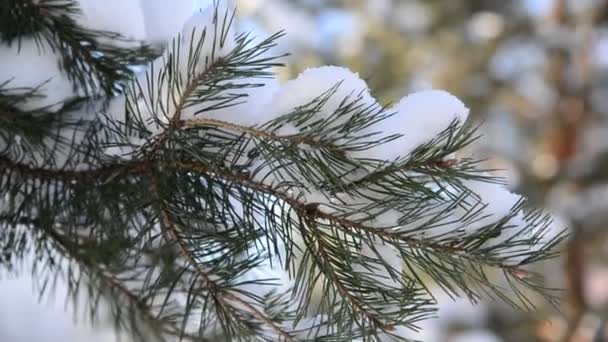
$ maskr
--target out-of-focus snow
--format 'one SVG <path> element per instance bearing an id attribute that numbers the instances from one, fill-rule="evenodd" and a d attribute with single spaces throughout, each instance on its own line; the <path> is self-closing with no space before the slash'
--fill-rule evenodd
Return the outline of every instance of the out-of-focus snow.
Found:
<path id="1" fill-rule="evenodd" d="M 65 281 L 59 277 L 54 289 L 48 289 L 53 293 L 39 301 L 38 293 L 34 286 L 39 280 L 31 276 L 31 269 L 26 267 L 20 270 L 20 276 L 11 275 L 4 272 L 0 275 L 0 333 L 0 341 L 21 342 L 37 342 L 41 341 L 50 342 L 100 342 L 117 341 L 120 337 L 114 330 L 109 321 L 103 321 L 103 309 L 100 323 L 93 326 L 87 321 L 88 317 L 84 311 L 75 316 L 72 304 L 70 299 L 66 302 L 67 289 Z M 126 336 L 121 336 L 125 340 Z"/>
<path id="2" fill-rule="evenodd" d="M 478 13 L 474 14 L 467 26 L 467 30 L 470 38 L 477 42 L 484 42 L 496 38 L 503 32 L 505 25 L 505 21 L 504 17 L 495 12 L 483 11 Z"/>
<path id="3" fill-rule="evenodd" d="M 192 15 L 205 9 L 212 5 L 212 0 L 180 0 L 176 1 L 156 0 L 140 0 L 145 26 L 146 35 L 144 40 L 155 43 L 167 43 L 182 30 L 184 24 Z"/>
<path id="4" fill-rule="evenodd" d="M 74 95 L 72 84 L 65 74 L 60 71 L 60 56 L 53 52 L 48 44 L 43 42 L 37 43 L 33 38 L 22 38 L 20 45 L 16 44 L 9 46 L 0 43 L 0 83 L 10 81 L 6 88 L 37 88 L 40 97 L 30 99 L 17 105 L 22 110 L 31 110 L 50 106 L 49 110 L 58 109 L 63 101 Z"/>
<path id="5" fill-rule="evenodd" d="M 593 47 L 592 56 L 592 60 L 597 68 L 603 70 L 608 69 L 608 30 L 604 28 L 605 29 L 598 29 L 595 35 L 595 43 Z"/>
<path id="6" fill-rule="evenodd" d="M 184 22 L 194 14 L 208 8 L 212 5 L 212 0 L 181 0 L 173 1 L 151 0 L 109 0 L 105 1 L 87 0 L 79 0 L 79 5 L 83 14 L 78 17 L 78 23 L 90 29 L 107 31 L 121 34 L 125 38 L 133 40 L 164 44 L 170 41 L 182 29 Z M 231 4 L 227 1 L 222 1 L 222 4 Z"/>
<path id="7" fill-rule="evenodd" d="M 181 42 L 184 47 L 183 50 L 185 53 L 182 57 L 184 63 L 187 63 L 187 52 L 191 42 L 196 46 L 197 43 L 202 42 L 201 51 L 201 63 L 198 70 L 204 69 L 207 66 L 204 64 L 206 55 L 211 59 L 219 58 L 226 55 L 234 49 L 235 45 L 235 24 L 228 25 L 235 10 L 229 7 L 230 2 L 226 1 L 221 1 L 217 6 L 210 6 L 202 11 L 195 13 L 186 20 L 181 31 Z M 222 29 L 227 31 L 222 33 Z M 206 27 L 206 34 L 204 32 Z"/>
<path id="8" fill-rule="evenodd" d="M 431 10 L 421 0 L 413 0 L 407 1 L 395 2 L 390 11 L 392 18 L 396 23 L 400 29 L 402 31 L 412 35 L 418 34 L 428 29 L 433 23 L 434 18 Z M 402 18 L 408 18 L 408 20 L 402 20 Z"/>
<path id="9" fill-rule="evenodd" d="M 515 86 L 518 94 L 529 101 L 529 103 L 534 104 L 540 112 L 550 112 L 552 106 L 556 103 L 558 96 L 556 92 L 544 78 L 542 74 L 531 72 L 522 75 L 515 80 Z"/>
<path id="10" fill-rule="evenodd" d="M 546 61 L 547 57 L 545 51 L 534 41 L 519 37 L 515 37 L 510 39 L 500 46 L 492 58 L 489 64 L 489 70 L 491 75 L 502 81 L 512 80 L 521 75 L 540 69 L 541 66 L 546 65 Z"/>
<path id="11" fill-rule="evenodd" d="M 350 56 L 354 56 L 362 49 L 363 43 L 363 30 L 359 18 L 345 10 L 331 9 L 323 11 L 317 18 L 317 26 L 319 30 L 320 42 L 320 48 L 330 53 L 346 57 Z"/>
<path id="12" fill-rule="evenodd" d="M 257 12 L 259 9 L 259 14 L 262 18 L 267 30 L 271 32 L 275 32 L 283 30 L 289 38 L 289 42 L 285 42 L 286 46 L 297 46 L 312 47 L 318 45 L 319 37 L 317 25 L 314 19 L 307 14 L 299 10 L 289 2 L 277 0 L 257 1 L 245 0 L 240 3 L 246 3 L 251 2 L 249 12 Z"/>
<path id="13" fill-rule="evenodd" d="M 468 299 L 462 298 L 457 298 L 453 299 L 445 293 L 438 289 L 432 290 L 433 296 L 437 302 L 437 311 L 434 318 L 429 318 L 417 323 L 419 330 L 417 331 L 401 326 L 395 327 L 395 331 L 391 333 L 397 337 L 403 339 L 409 339 L 419 341 L 446 341 L 451 334 L 450 327 L 454 325 L 464 328 L 476 330 L 481 329 L 485 326 L 489 311 L 488 306 L 483 304 L 473 304 Z M 401 341 L 391 336 L 385 335 L 381 337 L 381 342 L 392 342 Z M 494 340 L 489 340 L 486 342 L 494 342 Z"/>
<path id="14" fill-rule="evenodd" d="M 459 333 L 452 337 L 451 342 L 501 342 L 504 340 L 499 337 L 491 331 L 483 330 L 473 330 L 475 331 L 465 332 Z"/>
<path id="15" fill-rule="evenodd" d="M 78 4 L 81 10 L 81 15 L 77 16 L 77 23 L 89 29 L 106 31 L 120 34 L 122 37 L 132 40 L 143 40 L 146 36 L 146 30 L 144 18 L 140 4 L 140 0 L 107 0 L 103 1 L 93 0 L 79 0 Z"/>

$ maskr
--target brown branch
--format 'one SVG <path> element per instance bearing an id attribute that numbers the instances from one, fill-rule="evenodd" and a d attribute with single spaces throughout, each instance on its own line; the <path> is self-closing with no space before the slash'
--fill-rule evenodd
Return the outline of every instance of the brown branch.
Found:
<path id="1" fill-rule="evenodd" d="M 215 119 L 205 118 L 198 118 L 194 119 L 184 120 L 180 122 L 180 127 L 187 128 L 194 128 L 208 126 L 212 126 L 220 128 L 228 129 L 251 135 L 260 138 L 283 139 L 287 139 L 290 137 L 284 136 L 279 136 L 272 132 L 259 129 L 253 127 L 249 127 L 225 121 Z"/>
<path id="2" fill-rule="evenodd" d="M 234 131 L 252 136 L 258 138 L 262 138 L 280 141 L 288 142 L 293 145 L 300 145 L 305 144 L 314 147 L 320 147 L 332 149 L 338 149 L 334 144 L 326 142 L 321 142 L 308 137 L 297 135 L 279 135 L 272 131 L 269 131 L 253 127 L 245 126 L 226 121 L 207 118 L 197 118 L 195 119 L 184 120 L 180 122 L 180 127 L 187 128 L 196 128 L 210 126 Z"/>

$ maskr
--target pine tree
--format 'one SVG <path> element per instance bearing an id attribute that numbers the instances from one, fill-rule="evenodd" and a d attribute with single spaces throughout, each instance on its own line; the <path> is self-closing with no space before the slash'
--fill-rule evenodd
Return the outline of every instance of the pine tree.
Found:
<path id="1" fill-rule="evenodd" d="M 280 87 L 272 77 L 283 56 L 274 54 L 281 32 L 264 39 L 234 33 L 235 10 L 221 1 L 188 19 L 181 33 L 158 49 L 110 32 L 87 28 L 79 18 L 80 3 L 67 0 L 10 0 L 0 3 L 0 191 L 0 238 L 3 268 L 14 270 L 30 255 L 43 293 L 61 276 L 75 300 L 84 294 L 91 319 L 98 317 L 102 304 L 109 307 L 117 329 L 125 329 L 137 340 L 195 340 L 334 341 L 403 339 L 419 320 L 432 316 L 434 300 L 428 287 L 435 285 L 452 295 L 477 299 L 492 297 L 529 310 L 533 304 L 529 294 L 537 293 L 554 303 L 557 294 L 524 266 L 553 256 L 564 234 L 555 234 L 550 215 L 530 207 L 461 150 L 477 140 L 476 127 L 466 122 L 468 109 L 454 97 L 440 90 L 411 94 L 392 107 L 379 106 L 357 74 L 335 66 L 310 69 Z M 492 275 L 496 270 L 505 278 L 509 292 Z"/>

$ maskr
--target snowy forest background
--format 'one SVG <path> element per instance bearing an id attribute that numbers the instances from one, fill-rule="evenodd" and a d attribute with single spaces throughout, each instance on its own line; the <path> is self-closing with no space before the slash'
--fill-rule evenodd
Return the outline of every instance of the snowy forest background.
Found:
<path id="1" fill-rule="evenodd" d="M 385 103 L 406 93 L 429 88 L 447 89 L 466 103 L 475 119 L 483 122 L 483 150 L 474 151 L 479 157 L 487 157 L 489 167 L 500 169 L 515 190 L 528 196 L 537 204 L 558 213 L 574 235 L 562 258 L 537 266 L 551 285 L 565 288 L 562 316 L 550 307 L 542 307 L 530 317 L 497 303 L 482 303 L 474 307 L 464 300 L 453 300 L 440 293 L 440 318 L 423 322 L 419 339 L 426 341 L 602 341 L 607 335 L 603 332 L 608 309 L 608 244 L 603 225 L 608 214 L 608 63 L 608 0 L 478 0 L 464 1 L 432 0 L 243 0 L 237 2 L 240 29 L 261 37 L 278 30 L 286 30 L 281 48 L 291 53 L 286 68 L 279 70 L 283 79 L 293 78 L 307 67 L 329 64 L 342 65 L 360 73 L 378 99 Z M 61 290 L 52 302 L 39 303 L 32 290 L 32 281 L 25 272 L 20 278 L 3 278 L 0 284 L 0 341 L 113 341 L 115 337 L 110 324 L 92 328 L 74 321 L 69 308 L 66 313 Z M 203 7 L 205 1 L 194 1 Z"/>

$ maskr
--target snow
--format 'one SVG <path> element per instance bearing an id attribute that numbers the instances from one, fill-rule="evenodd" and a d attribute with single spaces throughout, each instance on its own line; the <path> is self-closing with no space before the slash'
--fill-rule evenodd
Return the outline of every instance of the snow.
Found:
<path id="1" fill-rule="evenodd" d="M 592 54 L 591 58 L 595 67 L 601 70 L 604 70 L 608 68 L 608 30 L 604 28 L 602 29 L 598 29 L 594 36 L 594 41 Z"/>
<path id="2" fill-rule="evenodd" d="M 145 24 L 145 40 L 154 43 L 167 43 L 182 30 L 183 24 L 195 13 L 207 8 L 213 4 L 211 0 L 196 1 L 186 0 L 170 1 L 162 0 L 140 0 Z"/>
<path id="3" fill-rule="evenodd" d="M 514 88 L 518 95 L 526 99 L 526 101 L 532 105 L 535 105 L 536 110 L 542 112 L 550 112 L 553 107 L 558 101 L 559 96 L 551 84 L 547 81 L 542 73 L 538 72 L 529 72 L 522 75 L 515 80 Z"/>
<path id="4" fill-rule="evenodd" d="M 108 156 L 124 160 L 128 160 L 131 159 L 132 155 L 137 149 L 145 144 L 146 140 L 132 135 L 126 142 L 121 136 L 117 141 L 111 139 L 111 137 L 105 141 L 105 146 L 103 150 L 104 154 Z M 99 111 L 102 112 L 105 117 L 114 122 L 125 123 L 127 119 L 125 107 L 126 105 L 126 99 L 124 95 L 118 95 L 108 100 L 107 104 L 103 108 L 99 108 Z"/>
<path id="5" fill-rule="evenodd" d="M 499 235 L 490 239 L 484 243 L 482 247 L 493 247 L 504 243 L 510 239 L 519 240 L 531 239 L 540 233 L 539 229 L 545 229 L 544 225 L 537 222 L 531 222 L 526 216 L 522 209 L 514 210 L 516 206 L 523 198 L 519 195 L 511 192 L 503 185 L 477 181 L 464 181 L 463 184 L 475 194 L 479 204 L 485 205 L 475 220 L 464 227 L 466 234 L 474 233 L 484 226 L 494 224 L 511 215 L 509 220 L 503 224 L 503 228 Z M 566 225 L 558 216 L 552 214 L 550 218 L 554 221 L 543 232 L 534 246 L 524 245 L 517 245 L 512 247 L 500 249 L 500 254 L 507 258 L 504 263 L 517 265 L 528 257 L 531 252 L 539 250 L 559 234 Z M 456 212 L 464 215 L 464 208 L 459 208 Z"/>
<path id="6" fill-rule="evenodd" d="M 271 32 L 276 32 L 283 30 L 290 39 L 286 43 L 286 47 L 303 47 L 307 48 L 316 47 L 319 42 L 319 36 L 317 24 L 312 16 L 300 10 L 295 6 L 289 2 L 278 0 L 267 0 L 262 5 L 258 6 L 253 5 L 251 10 L 257 15 L 259 15 L 267 30 Z M 246 0 L 240 3 L 252 1 Z M 258 12 L 255 7 L 260 9 Z"/>
<path id="7" fill-rule="evenodd" d="M 417 332 L 409 328 L 401 326 L 397 326 L 392 334 L 401 339 L 409 339 L 419 341 L 453 341 L 448 337 L 451 333 L 450 327 L 454 325 L 468 329 L 479 329 L 485 325 L 489 312 L 489 306 L 482 304 L 474 304 L 465 298 L 451 298 L 444 292 L 439 289 L 431 289 L 432 295 L 437 301 L 436 305 L 437 311 L 434 318 L 429 318 L 415 324 L 419 329 Z M 385 342 L 395 342 L 400 340 L 386 334 L 380 337 L 380 341 Z M 487 340 L 490 342 L 495 340 Z"/>
<path id="8" fill-rule="evenodd" d="M 473 180 L 463 181 L 463 185 L 476 194 L 481 202 L 485 206 L 479 218 L 475 222 L 470 224 L 467 228 L 471 230 L 477 230 L 486 225 L 494 223 L 510 214 L 515 205 L 522 199 L 522 197 L 509 191 L 504 185 L 479 181 Z M 517 229 L 512 229 L 512 231 L 517 231 Z"/>
<path id="9" fill-rule="evenodd" d="M 282 269 L 278 260 L 274 259 L 271 263 L 270 259 L 267 259 L 256 267 L 246 272 L 241 276 L 239 278 L 238 282 L 251 282 L 262 279 L 266 280 L 263 285 L 259 284 L 243 284 L 237 287 L 240 290 L 245 291 L 253 294 L 257 296 L 262 297 L 272 292 L 279 294 L 288 291 L 294 284 L 293 280 L 289 278 L 287 272 Z M 252 250 L 253 255 L 255 255 L 256 251 Z"/>
<path id="10" fill-rule="evenodd" d="M 317 98 L 324 92 L 339 84 L 336 91 L 318 114 L 321 117 L 329 117 L 338 107 L 344 98 L 356 98 L 361 92 L 361 99 L 366 104 L 371 105 L 377 103 L 370 94 L 367 84 L 357 74 L 346 68 L 335 66 L 321 66 L 323 67 L 310 68 L 306 69 L 293 80 L 291 80 L 284 84 L 276 95 L 274 105 L 277 112 L 285 114 L 290 112 L 296 108 L 312 101 Z"/>
<path id="11" fill-rule="evenodd" d="M 327 316 L 322 314 L 311 317 L 304 318 L 297 322 L 288 321 L 282 325 L 294 332 L 295 337 L 302 340 L 309 340 L 315 337 L 327 336 L 333 334 L 337 331 L 336 323 L 328 322 Z"/>
<path id="12" fill-rule="evenodd" d="M 468 298 L 464 297 L 453 298 L 440 289 L 432 289 L 433 295 L 437 303 L 437 311 L 436 315 L 440 321 L 447 322 L 457 323 L 462 326 L 471 327 L 479 327 L 485 324 L 489 316 L 489 311 L 490 309 L 487 304 L 481 303 L 472 303 Z"/>
<path id="13" fill-rule="evenodd" d="M 399 211 L 394 209 L 390 209 L 383 212 L 378 215 L 370 222 L 370 226 L 378 228 L 393 228 L 399 226 L 399 221 L 403 218 L 403 213 Z"/>
<path id="14" fill-rule="evenodd" d="M 229 54 L 236 46 L 234 25 L 230 26 L 228 32 L 221 32 L 225 19 L 227 26 L 233 11 L 227 7 L 228 2 L 220 2 L 218 7 L 212 6 L 201 12 L 193 14 L 184 24 L 180 34 L 175 37 L 163 55 L 152 62 L 146 73 L 138 76 L 139 86 L 144 90 L 144 94 L 138 94 L 138 89 L 133 89 L 128 99 L 130 104 L 138 108 L 142 112 L 142 116 L 150 118 L 150 129 L 157 134 L 162 128 L 152 122 L 166 123 L 175 115 L 178 104 L 182 103 L 186 85 L 193 83 L 192 79 L 207 70 L 212 62 Z M 196 113 L 200 110 L 216 104 L 217 100 L 203 99 L 195 104 L 181 107 L 182 111 L 180 117 L 185 120 L 194 118 Z M 241 116 L 234 107 L 215 111 L 206 111 L 198 117 L 213 117 L 218 118 L 230 113 L 235 117 Z M 247 91 L 251 91 L 262 100 L 264 96 L 260 89 L 227 90 L 226 95 Z M 243 83 L 247 82 L 268 84 L 268 89 L 272 89 L 272 80 L 248 80 L 235 80 L 233 83 Z M 177 67 L 179 74 L 169 79 L 165 69 Z M 248 104 L 247 108 L 253 109 L 255 107 Z M 218 22 L 216 30 L 215 18 Z M 250 120 L 251 116 L 243 116 Z M 220 39 L 222 33 L 224 37 Z"/>
<path id="15" fill-rule="evenodd" d="M 473 15 L 473 16 L 467 26 L 467 30 L 470 37 L 475 43 L 484 43 L 489 40 L 497 38 L 503 31 L 505 27 L 505 18 L 501 15 L 495 12 L 487 11 L 482 11 Z"/>
<path id="16" fill-rule="evenodd" d="M 143 15 L 140 4 L 140 0 L 107 0 L 103 1 L 93 0 L 79 0 L 78 3 L 83 14 L 77 17 L 77 23 L 82 26 L 93 30 L 99 30 L 117 33 L 130 40 L 143 40 L 146 36 L 146 29 Z M 117 43 L 116 41 L 112 41 L 113 44 L 122 45 Z M 143 0 L 144 3 L 150 0 Z"/>
<path id="17" fill-rule="evenodd" d="M 30 267 L 20 270 L 20 275 L 7 274 L 4 270 L 0 275 L 0 301 L 2 305 L 0 309 L 0 341 L 23 342 L 35 342 L 39 341 L 52 342 L 80 341 L 95 342 L 117 341 L 119 337 L 109 322 L 101 322 L 93 327 L 88 322 L 88 316 L 84 311 L 74 317 L 74 307 L 70 305 L 66 306 L 65 298 L 68 293 L 67 286 L 62 277 L 58 277 L 54 288 L 47 289 L 47 291 L 54 291 L 51 297 L 38 298 L 38 289 L 34 288 L 34 284 L 38 284 L 40 280 L 36 277 L 32 277 Z M 100 317 L 109 314 L 102 304 Z M 85 302 L 85 295 L 78 296 L 80 303 Z M 125 336 L 121 336 L 124 341 Z"/>
<path id="18" fill-rule="evenodd" d="M 296 79 L 286 82 L 273 97 L 272 106 L 270 110 L 271 118 L 291 113 L 296 109 L 313 101 L 335 86 L 339 86 L 329 99 L 321 108 L 313 119 L 328 118 L 338 109 L 341 103 L 347 98 L 352 101 L 360 98 L 360 102 L 363 106 L 376 104 L 376 100 L 370 94 L 367 84 L 355 73 L 346 68 L 334 66 L 325 66 L 321 67 L 305 69 Z M 336 121 L 331 125 L 338 125 L 347 121 L 348 117 L 346 116 Z"/>
<path id="19" fill-rule="evenodd" d="M 190 46 L 193 41 L 195 45 L 202 41 L 200 67 L 206 69 L 205 58 L 207 56 L 212 60 L 226 55 L 234 49 L 235 45 L 235 24 L 228 26 L 234 11 L 229 5 L 227 1 L 218 2 L 218 6 L 210 6 L 203 11 L 197 12 L 191 16 L 186 21 L 183 26 L 181 34 L 181 43 L 186 47 Z M 187 57 L 188 48 L 185 48 L 183 57 Z M 203 37 L 204 28 L 207 28 L 206 37 Z M 188 58 L 183 58 L 185 64 Z M 220 35 L 225 34 L 224 40 Z M 227 31 L 222 33 L 222 29 Z M 202 70 L 199 68 L 196 71 Z"/>
<path id="20" fill-rule="evenodd" d="M 133 40 L 164 44 L 168 43 L 171 39 L 180 32 L 186 20 L 195 13 L 212 6 L 212 0 L 181 0 L 175 1 L 153 0 L 110 0 L 101 2 L 94 0 L 78 0 L 83 14 L 77 18 L 77 22 L 85 27 L 95 30 L 101 30 L 119 33 L 124 37 Z M 120 42 L 120 45 L 129 45 Z M 230 2 L 221 1 L 225 4 Z"/>
<path id="21" fill-rule="evenodd" d="M 133 153 L 140 147 L 144 145 L 145 140 L 134 137 L 131 137 L 128 142 L 123 144 L 119 144 L 113 145 L 104 149 L 104 154 L 108 156 L 124 160 L 130 160 Z"/>
<path id="22" fill-rule="evenodd" d="M 213 102 L 209 101 L 194 106 L 183 112 L 183 118 L 206 118 L 219 120 L 246 126 L 260 125 L 274 118 L 268 108 L 271 103 L 271 99 L 278 90 L 280 86 L 278 81 L 273 78 L 249 78 L 232 82 L 237 85 L 251 85 L 238 89 L 227 91 L 232 94 L 244 96 L 238 99 L 230 106 L 205 112 L 195 116 L 192 113 L 201 108 L 210 106 Z"/>
<path id="23" fill-rule="evenodd" d="M 116 32 L 129 39 L 140 40 L 149 39 L 154 41 L 167 40 L 182 29 L 182 42 L 189 46 L 192 30 L 196 28 L 197 33 L 196 37 L 200 37 L 203 27 L 210 26 L 215 10 L 212 5 L 204 11 L 194 14 L 195 10 L 207 4 L 201 0 L 195 7 L 191 1 L 166 2 L 142 0 L 142 7 L 139 0 L 112 0 L 101 3 L 93 0 L 79 0 L 82 13 L 75 18 L 79 24 L 90 29 Z M 16 43 L 12 46 L 0 45 L 0 59 L 3 63 L 0 67 L 0 82 L 11 80 L 9 88 L 41 86 L 39 90 L 44 96 L 18 105 L 21 110 L 29 110 L 57 104 L 75 95 L 71 82 L 59 68 L 60 56 L 52 51 L 45 42 L 38 44 L 33 39 L 23 38 L 19 49 Z M 217 56 L 223 56 L 234 48 L 234 30 L 232 30 L 222 48 L 216 51 Z M 199 71 L 205 67 L 205 57 L 211 54 L 213 39 L 208 38 L 205 42 L 201 62 L 196 70 Z M 217 9 L 221 21 L 224 13 L 229 10 L 230 2 L 222 1 Z M 184 63 L 182 68 L 185 73 L 188 48 L 181 47 L 181 58 Z M 159 20 L 171 14 L 173 20 Z M 58 104 L 50 109 L 55 110 L 59 108 Z M 111 42 L 120 45 L 116 40 Z M 29 68 L 22 68 L 26 64 Z"/>
<path id="24" fill-rule="evenodd" d="M 384 262 L 391 267 L 392 267 L 396 275 L 399 275 L 401 271 L 401 256 L 393 246 L 379 242 L 374 243 L 375 252 L 368 244 L 363 245 L 359 253 L 364 256 L 373 259 L 377 259 L 379 255 Z M 354 265 L 353 269 L 375 280 L 380 284 L 386 285 L 388 287 L 394 287 L 399 286 L 399 282 L 391 278 L 391 275 L 382 263 L 371 263 L 371 269 L 366 268 L 359 264 Z"/>
<path id="25" fill-rule="evenodd" d="M 327 9 L 318 15 L 316 19 L 320 37 L 319 48 L 325 51 L 335 54 L 344 58 L 355 56 L 360 53 L 363 47 L 363 30 L 359 18 L 345 10 L 333 9 Z"/>
<path id="26" fill-rule="evenodd" d="M 499 337 L 491 331 L 481 330 L 477 330 L 469 332 L 463 332 L 458 334 L 451 339 L 452 342 L 501 342 L 504 340 Z"/>
<path id="27" fill-rule="evenodd" d="M 476 214 L 463 228 L 465 235 L 469 235 L 474 234 L 486 226 L 496 224 L 508 216 L 512 216 L 507 223 L 503 223 L 503 228 L 499 235 L 490 239 L 484 243 L 484 247 L 489 247 L 496 246 L 503 243 L 524 229 L 528 225 L 524 218 L 524 214 L 521 210 L 515 211 L 516 205 L 522 200 L 522 196 L 513 193 L 502 184 L 491 183 L 474 180 L 465 180 L 462 184 L 472 192 L 470 200 L 465 208 L 459 206 L 452 215 L 452 221 L 455 217 L 458 220 L 466 215 L 468 210 L 473 210 Z M 521 245 L 512 249 L 501 249 L 500 251 L 503 256 L 508 256 L 512 253 L 523 252 Z M 514 258 L 508 262 L 524 260 L 522 258 Z"/>
<path id="28" fill-rule="evenodd" d="M 495 78 L 502 81 L 510 81 L 521 75 L 541 69 L 547 62 L 547 57 L 543 48 L 534 41 L 520 37 L 515 37 L 501 44 L 489 63 L 489 72 Z"/>
<path id="29" fill-rule="evenodd" d="M 393 161 L 401 157 L 407 156 L 418 147 L 429 142 L 449 127 L 454 120 L 458 120 L 461 124 L 465 122 L 470 110 L 457 98 L 444 90 L 426 90 L 411 94 L 402 99 L 399 103 L 387 111 L 395 114 L 383 120 L 368 128 L 369 132 L 380 133 L 385 136 L 397 134 L 401 136 L 384 144 L 353 154 L 359 158 L 372 158 L 389 161 Z"/>
<path id="30" fill-rule="evenodd" d="M 521 7 L 526 11 L 526 13 L 532 16 L 548 16 L 551 11 L 553 5 L 554 7 L 554 1 L 548 0 L 520 0 Z"/>
<path id="31" fill-rule="evenodd" d="M 22 38 L 20 46 L 14 44 L 10 47 L 0 43 L 0 83 L 10 81 L 6 88 L 38 88 L 39 97 L 30 99 L 17 105 L 19 109 L 26 111 L 46 107 L 50 110 L 56 110 L 60 108 L 63 101 L 73 96 L 73 90 L 72 83 L 61 71 L 59 66 L 60 56 L 53 52 L 49 46 L 42 41 L 39 45 L 31 38 Z"/>
<path id="32" fill-rule="evenodd" d="M 405 34 L 412 36 L 426 32 L 433 23 L 435 19 L 431 9 L 422 2 L 424 1 L 416 0 L 412 0 L 405 2 L 397 2 L 391 9 L 391 16 L 398 28 Z M 402 20 L 399 18 L 408 18 L 408 20 Z M 382 20 L 387 20 L 383 18 Z"/>
<path id="33" fill-rule="evenodd" d="M 229 122 L 244 126 L 250 126 L 262 124 L 274 118 L 267 109 L 274 95 L 280 87 L 278 80 L 273 77 L 248 77 L 223 83 L 235 85 L 217 95 L 220 96 L 241 96 L 224 108 L 215 109 L 196 114 L 200 110 L 221 102 L 208 100 L 201 103 L 185 109 L 182 114 L 182 118 L 186 119 L 193 118 L 206 118 Z M 213 19 L 216 11 L 212 6 L 204 11 L 191 17 L 184 26 L 181 37 L 182 46 L 189 46 L 194 31 L 194 42 L 201 38 L 203 27 L 207 27 L 206 38 L 201 50 L 200 66 L 194 71 L 198 73 L 206 69 L 208 63 L 205 58 L 214 59 L 226 56 L 236 48 L 236 31 L 237 25 L 234 21 L 226 36 L 227 38 L 224 42 L 213 49 L 214 32 Z M 232 11 L 231 2 L 221 2 L 217 10 L 219 24 L 217 34 L 219 37 L 223 19 L 229 22 Z M 187 61 L 187 54 L 182 54 L 182 61 Z"/>
<path id="34" fill-rule="evenodd" d="M 462 185 L 471 192 L 465 195 L 464 190 L 446 186 L 447 190 L 454 196 L 464 195 L 468 196 L 458 207 L 451 209 L 452 204 L 447 194 L 442 196 L 447 202 L 437 203 L 437 207 L 427 213 L 422 217 L 403 223 L 399 230 L 413 232 L 419 238 L 430 238 L 447 237 L 454 238 L 471 236 L 480 232 L 483 228 L 501 223 L 502 229 L 498 235 L 489 239 L 483 244 L 483 248 L 497 247 L 512 238 L 518 241 L 533 238 L 543 226 L 535 227 L 530 226 L 538 223 L 530 222 L 526 216 L 523 209 L 516 206 L 523 200 L 522 196 L 511 192 L 505 185 L 474 180 L 463 180 Z M 546 231 L 535 246 L 524 245 L 520 244 L 509 248 L 502 246 L 495 251 L 505 258 L 504 263 L 509 264 L 518 264 L 526 258 L 530 252 L 541 248 L 559 233 L 564 223 L 556 221 Z M 375 225 L 379 227 L 390 227 L 398 217 L 399 213 L 390 211 L 379 216 Z M 432 217 L 435 221 L 428 227 L 428 221 Z M 434 217 L 437 213 L 446 212 L 439 217 Z M 502 221 L 509 217 L 507 222 Z"/>

